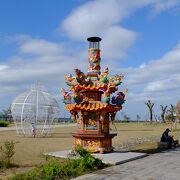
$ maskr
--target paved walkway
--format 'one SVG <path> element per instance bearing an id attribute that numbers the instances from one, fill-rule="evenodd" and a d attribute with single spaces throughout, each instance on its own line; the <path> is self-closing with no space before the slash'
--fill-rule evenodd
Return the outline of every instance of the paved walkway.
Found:
<path id="1" fill-rule="evenodd" d="M 76 126 L 76 123 L 71 123 L 67 124 L 62 124 L 56 125 L 52 125 L 53 128 L 66 127 Z M 16 130 L 16 127 L 14 126 L 10 127 L 0 127 L 0 131 L 12 131 Z"/>
<path id="2" fill-rule="evenodd" d="M 113 151 L 115 152 L 104 154 L 100 154 L 96 153 L 92 154 L 93 156 L 97 158 L 102 159 L 102 162 L 108 164 L 115 164 L 113 165 L 121 164 L 126 162 L 131 161 L 142 158 L 147 156 L 147 154 L 145 153 L 128 152 L 123 152 Z M 55 157 L 68 158 L 69 154 L 73 151 L 71 150 L 65 150 L 63 151 L 58 151 L 54 152 L 44 153 L 44 155 L 54 156 Z"/>
<path id="3" fill-rule="evenodd" d="M 123 164 L 115 166 L 95 172 L 91 174 L 86 175 L 75 178 L 74 180 L 127 180 L 180 180 L 180 148 L 176 148 L 176 149 L 166 152 L 159 153 L 137 160 Z"/>

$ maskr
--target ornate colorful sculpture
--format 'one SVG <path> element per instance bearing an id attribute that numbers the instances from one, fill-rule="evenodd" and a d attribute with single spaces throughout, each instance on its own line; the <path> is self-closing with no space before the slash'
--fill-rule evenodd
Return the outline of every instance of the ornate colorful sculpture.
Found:
<path id="1" fill-rule="evenodd" d="M 97 152 L 102 153 L 109 152 L 113 150 L 112 143 L 112 138 L 118 134 L 114 133 L 109 133 L 109 126 L 111 120 L 112 122 L 115 118 L 116 112 L 122 109 L 122 105 L 125 101 L 125 97 L 127 90 L 123 92 L 119 92 L 115 95 L 111 97 L 111 94 L 115 93 L 118 89 L 118 86 L 121 85 L 124 75 L 122 74 L 115 75 L 108 78 L 109 69 L 107 68 L 102 72 L 100 72 L 100 54 L 99 43 L 101 40 L 101 38 L 95 37 L 88 38 L 89 43 L 88 58 L 88 72 L 86 76 L 82 71 L 78 69 L 74 69 L 75 72 L 75 76 L 71 75 L 72 74 L 65 75 L 66 84 L 69 86 L 70 92 L 66 92 L 62 87 L 61 92 L 64 98 L 64 102 L 66 105 L 66 109 L 70 111 L 72 119 L 77 121 L 77 133 L 73 133 L 74 141 L 74 146 L 80 145 L 86 148 L 92 152 Z"/>

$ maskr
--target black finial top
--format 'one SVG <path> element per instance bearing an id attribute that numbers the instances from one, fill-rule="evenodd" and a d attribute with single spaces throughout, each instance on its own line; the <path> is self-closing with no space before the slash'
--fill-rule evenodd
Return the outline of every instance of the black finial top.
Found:
<path id="1" fill-rule="evenodd" d="M 86 39 L 90 42 L 100 42 L 102 39 L 98 37 L 90 37 Z"/>
<path id="2" fill-rule="evenodd" d="M 97 37 L 90 37 L 86 39 L 89 41 L 89 49 L 93 48 L 98 49 L 99 49 L 101 38 Z"/>

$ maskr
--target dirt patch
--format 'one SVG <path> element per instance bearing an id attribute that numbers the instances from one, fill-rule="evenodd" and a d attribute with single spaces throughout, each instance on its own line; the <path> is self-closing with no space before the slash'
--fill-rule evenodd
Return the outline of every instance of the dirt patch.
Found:
<path id="1" fill-rule="evenodd" d="M 0 180 L 6 180 L 13 176 L 17 174 L 20 174 L 31 170 L 33 167 L 20 167 L 18 168 L 13 168 L 2 170 L 0 172 Z"/>

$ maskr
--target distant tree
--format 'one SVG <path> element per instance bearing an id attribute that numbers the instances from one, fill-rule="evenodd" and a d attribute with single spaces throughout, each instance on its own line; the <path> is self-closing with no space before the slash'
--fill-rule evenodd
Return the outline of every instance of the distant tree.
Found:
<path id="1" fill-rule="evenodd" d="M 53 109 L 50 105 L 47 109 L 47 121 L 50 121 L 52 118 L 52 116 L 54 113 Z"/>
<path id="2" fill-rule="evenodd" d="M 1 117 L 6 121 L 11 121 L 12 119 L 11 107 L 6 108 L 8 109 L 3 109 L 1 113 Z"/>
<path id="3" fill-rule="evenodd" d="M 130 116 L 126 115 L 123 111 L 121 114 L 123 118 L 124 123 L 125 122 L 129 122 L 131 120 Z"/>
<path id="4" fill-rule="evenodd" d="M 131 116 L 125 115 L 124 118 L 125 122 L 129 122 L 131 118 L 129 117 Z"/>
<path id="5" fill-rule="evenodd" d="M 173 122 L 175 121 L 175 117 L 176 118 L 174 114 L 175 114 L 176 110 L 175 106 L 171 104 L 169 109 L 167 110 L 168 114 L 167 117 L 169 118 L 167 119 Z"/>
<path id="6" fill-rule="evenodd" d="M 141 118 L 139 114 L 137 114 L 136 118 L 138 122 L 139 122 Z"/>
<path id="7" fill-rule="evenodd" d="M 155 120 L 157 123 L 159 118 L 158 115 L 154 115 Z"/>
<path id="8" fill-rule="evenodd" d="M 167 106 L 160 105 L 162 111 L 161 114 L 161 118 L 163 123 L 165 123 L 165 115 L 167 107 Z"/>
<path id="9" fill-rule="evenodd" d="M 153 119 L 153 109 L 154 103 L 151 102 L 151 100 L 147 100 L 149 101 L 145 102 L 145 104 L 148 108 L 150 117 L 149 116 L 150 120 L 150 123 L 152 123 Z"/>

